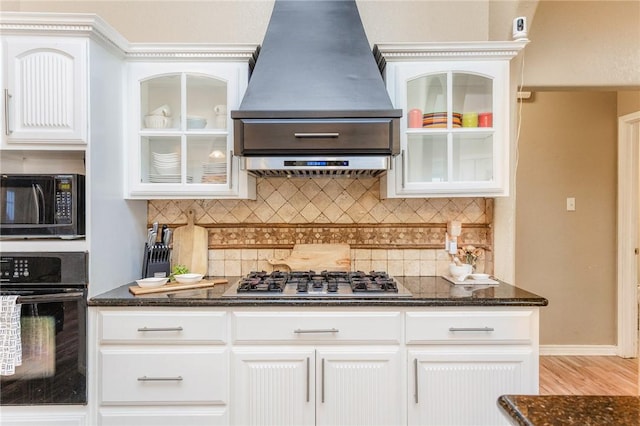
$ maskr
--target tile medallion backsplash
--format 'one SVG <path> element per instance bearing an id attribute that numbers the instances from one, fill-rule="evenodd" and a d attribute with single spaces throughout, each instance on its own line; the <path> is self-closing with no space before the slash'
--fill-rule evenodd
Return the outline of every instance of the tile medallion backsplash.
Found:
<path id="1" fill-rule="evenodd" d="M 148 202 L 148 223 L 156 221 L 172 228 L 186 224 L 186 211 L 194 209 L 196 224 L 207 228 L 209 236 L 209 275 L 242 275 L 256 269 L 271 270 L 265 259 L 276 257 L 285 257 L 295 243 L 349 243 L 352 248 L 352 268 L 362 270 L 385 270 L 394 275 L 441 275 L 450 261 L 443 249 L 447 222 L 453 220 L 462 221 L 461 244 L 470 244 L 484 248 L 485 254 L 479 260 L 478 270 L 491 272 L 493 263 L 491 255 L 492 239 L 493 200 L 489 198 L 429 198 L 379 199 L 379 178 L 258 178 L 256 200 L 153 200 Z"/>

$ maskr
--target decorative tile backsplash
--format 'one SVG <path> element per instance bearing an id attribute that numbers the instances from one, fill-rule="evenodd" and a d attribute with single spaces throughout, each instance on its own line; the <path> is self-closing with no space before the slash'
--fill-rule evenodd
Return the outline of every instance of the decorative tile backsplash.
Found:
<path id="1" fill-rule="evenodd" d="M 207 228 L 209 235 L 209 274 L 214 275 L 240 275 L 256 269 L 271 270 L 265 259 L 273 257 L 286 257 L 295 243 L 349 243 L 352 248 L 352 267 L 363 270 L 371 269 L 385 270 L 395 275 L 431 275 L 443 273 L 450 260 L 443 249 L 447 222 L 454 220 L 462 222 L 462 235 L 459 243 L 485 247 L 485 255 L 480 260 L 479 270 L 491 271 L 493 200 L 488 198 L 428 198 L 380 199 L 379 178 L 258 178 L 256 200 L 153 200 L 148 203 L 148 221 L 168 225 L 172 228 L 186 224 L 186 211 L 194 209 L 196 224 Z"/>

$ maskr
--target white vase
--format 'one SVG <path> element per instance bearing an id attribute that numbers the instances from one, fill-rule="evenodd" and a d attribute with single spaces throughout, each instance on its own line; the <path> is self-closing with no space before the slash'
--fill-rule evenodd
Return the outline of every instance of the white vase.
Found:
<path id="1" fill-rule="evenodd" d="M 449 264 L 449 270 L 450 274 L 455 280 L 459 281 L 463 281 L 467 275 L 471 274 L 473 271 L 472 265 L 468 264 L 457 265 L 454 263 Z"/>

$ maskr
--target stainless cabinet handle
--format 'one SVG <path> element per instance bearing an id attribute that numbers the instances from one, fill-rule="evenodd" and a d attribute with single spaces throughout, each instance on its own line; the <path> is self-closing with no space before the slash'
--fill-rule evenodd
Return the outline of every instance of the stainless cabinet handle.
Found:
<path id="1" fill-rule="evenodd" d="M 321 365 L 321 402 L 324 403 L 325 401 L 325 360 L 326 359 L 322 358 Z"/>
<path id="2" fill-rule="evenodd" d="M 418 396 L 418 362 L 417 358 L 414 358 L 414 400 L 417 405 L 419 401 Z"/>
<path id="3" fill-rule="evenodd" d="M 234 154 L 232 149 L 229 154 L 229 173 L 228 184 L 228 188 L 231 189 L 233 188 L 233 170 Z"/>
<path id="4" fill-rule="evenodd" d="M 339 133 L 335 132 L 328 132 L 324 133 L 294 133 L 295 138 L 337 138 L 339 137 Z"/>
<path id="5" fill-rule="evenodd" d="M 463 331 L 464 332 L 490 332 L 494 331 L 494 327 L 480 327 L 476 328 L 456 327 L 450 327 L 449 330 L 451 332 Z"/>
<path id="6" fill-rule="evenodd" d="M 332 328 L 330 329 L 298 329 L 294 330 L 294 333 L 298 334 L 313 333 L 338 333 L 340 329 Z"/>
<path id="7" fill-rule="evenodd" d="M 138 377 L 137 381 L 182 381 L 183 377 L 182 376 L 168 377 L 155 377 L 141 376 L 143 377 Z"/>
<path id="8" fill-rule="evenodd" d="M 5 122 L 5 133 L 7 136 L 11 135 L 13 131 L 10 128 L 11 121 L 10 116 L 10 101 L 12 97 L 12 96 L 7 89 L 4 90 L 4 94 Z"/>
<path id="9" fill-rule="evenodd" d="M 308 356 L 306 359 L 306 402 L 310 402 L 310 359 Z"/>
<path id="10" fill-rule="evenodd" d="M 148 327 L 144 326 L 146 327 L 138 328 L 139 333 L 140 332 L 157 332 L 178 331 L 183 331 L 183 327 L 180 326 L 176 327 L 160 327 L 156 328 L 152 327 Z"/>
<path id="11" fill-rule="evenodd" d="M 405 163 L 405 152 L 403 149 L 401 152 L 401 164 L 400 168 L 401 176 L 401 186 L 404 190 L 405 186 L 405 175 L 407 172 L 407 167 Z"/>

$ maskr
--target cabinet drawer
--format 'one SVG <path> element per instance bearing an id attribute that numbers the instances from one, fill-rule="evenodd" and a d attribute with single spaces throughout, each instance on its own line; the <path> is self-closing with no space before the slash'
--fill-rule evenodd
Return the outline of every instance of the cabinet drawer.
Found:
<path id="1" fill-rule="evenodd" d="M 103 404 L 124 404 L 131 403 L 160 404 L 223 404 L 227 402 L 228 376 L 228 355 L 226 349 L 213 350 L 193 347 L 186 349 L 165 349 L 161 350 L 145 349 L 128 350 L 105 348 L 100 349 L 100 399 Z"/>
<path id="2" fill-rule="evenodd" d="M 180 344 L 189 342 L 194 343 L 203 342 L 224 344 L 227 340 L 227 314 L 223 312 L 193 311 L 173 311 L 151 310 L 149 311 L 100 311 L 99 318 L 100 341 L 104 343 L 114 343 L 118 342 L 142 344 L 147 343 L 175 343 Z"/>
<path id="3" fill-rule="evenodd" d="M 536 312 L 529 310 L 520 310 L 516 311 L 494 311 L 480 312 L 476 311 L 410 312 L 406 314 L 406 344 L 453 343 L 457 342 L 466 343 L 498 343 L 503 342 L 528 344 L 538 339 L 534 327 L 533 317 Z"/>
<path id="4" fill-rule="evenodd" d="M 229 425 L 228 413 L 225 406 L 199 407 L 188 406 L 190 407 L 145 407 L 141 409 L 132 407 L 102 407 L 98 413 L 99 422 L 100 426 L 175 426 L 179 425 L 200 426 L 220 426 Z"/>
<path id="5" fill-rule="evenodd" d="M 303 343 L 318 342 L 339 343 L 368 342 L 399 344 L 402 328 L 402 317 L 400 312 L 325 313 L 282 312 L 264 313 L 240 312 L 233 314 L 233 338 L 235 343 L 273 342 L 275 341 Z"/>

